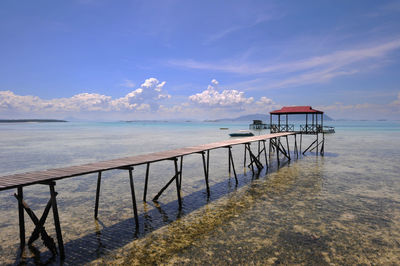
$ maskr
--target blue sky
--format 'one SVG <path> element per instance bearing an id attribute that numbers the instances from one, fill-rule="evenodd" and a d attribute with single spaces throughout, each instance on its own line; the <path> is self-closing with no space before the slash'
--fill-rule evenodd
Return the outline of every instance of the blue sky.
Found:
<path id="1" fill-rule="evenodd" d="M 58 118 L 73 117 L 111 120 L 132 119 L 180 118 L 212 119 L 254 113 L 267 113 L 271 110 L 288 105 L 310 105 L 321 109 L 334 118 L 367 119 L 399 119 L 400 108 L 400 1 L 172 1 L 118 1 L 102 0 L 50 1 L 18 1 L 2 0 L 0 6 L 0 118 L 22 118 L 29 117 Z"/>

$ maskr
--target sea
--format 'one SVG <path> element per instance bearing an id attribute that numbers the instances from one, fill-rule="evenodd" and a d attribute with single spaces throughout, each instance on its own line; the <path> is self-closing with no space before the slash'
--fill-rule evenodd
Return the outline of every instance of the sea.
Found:
<path id="1" fill-rule="evenodd" d="M 63 262 L 44 246 L 41 237 L 30 246 L 20 251 L 17 201 L 13 195 L 16 189 L 0 191 L 0 265 L 63 264 L 67 265 L 98 264 L 153 264 L 274 265 L 278 264 L 321 265 L 400 265 L 400 121 L 325 121 L 326 125 L 335 126 L 335 134 L 325 134 L 324 156 L 313 151 L 294 155 L 294 136 L 289 137 L 291 161 L 281 158 L 279 166 L 273 151 L 268 157 L 269 167 L 255 173 L 244 163 L 244 145 L 233 146 L 233 159 L 239 184 L 228 170 L 228 149 L 210 150 L 209 182 L 211 195 L 206 193 L 202 156 L 195 154 L 184 157 L 182 172 L 182 209 L 178 207 L 176 188 L 172 185 L 162 194 L 157 203 L 151 200 L 174 175 L 174 161 L 164 161 L 151 164 L 147 200 L 143 201 L 146 165 L 134 167 L 133 174 L 139 217 L 139 228 L 134 225 L 128 170 L 105 171 L 102 175 L 98 219 L 94 219 L 94 210 L 97 180 L 97 174 L 90 174 L 56 181 L 57 201 L 66 256 Z M 148 122 L 131 122 L 4 123 L 0 123 L 0 176 L 82 164 L 203 144 L 230 139 L 229 133 L 248 128 L 250 122 Z M 36 215 L 40 218 L 49 199 L 49 186 L 38 184 L 24 188 L 24 199 Z M 52 211 L 44 227 L 48 234 L 56 241 Z M 28 239 L 35 226 L 25 213 L 26 238 Z M 314 136 L 303 136 L 302 150 L 314 141 Z M 267 134 L 268 130 L 254 131 L 254 135 Z M 256 153 L 258 148 L 255 142 L 251 149 Z M 261 163 L 265 159 L 262 152 Z"/>

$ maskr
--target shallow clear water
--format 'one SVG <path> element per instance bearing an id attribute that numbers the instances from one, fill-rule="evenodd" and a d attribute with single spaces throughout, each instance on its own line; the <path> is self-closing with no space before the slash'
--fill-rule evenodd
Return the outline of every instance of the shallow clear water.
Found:
<path id="1" fill-rule="evenodd" d="M 124 262 L 137 263 L 260 264 L 359 264 L 400 264 L 400 122 L 357 122 L 331 122 L 327 124 L 336 126 L 336 134 L 327 136 L 324 158 L 313 153 L 277 167 L 274 163 L 269 171 L 253 177 L 250 170 L 243 167 L 243 146 L 233 148 L 236 169 L 239 175 L 239 186 L 235 186 L 234 178 L 228 176 L 228 158 L 226 149 L 210 151 L 210 175 L 211 197 L 206 196 L 201 156 L 197 154 L 185 157 L 183 171 L 183 210 L 178 210 L 175 189 L 169 188 L 160 198 L 159 205 L 150 201 L 142 203 L 145 166 L 135 167 L 134 176 L 141 226 L 135 230 L 130 194 L 128 172 L 115 170 L 103 173 L 98 223 L 93 217 L 94 203 L 97 175 L 90 175 L 57 181 L 59 212 L 67 256 L 65 264 Z M 122 123 L 0 124 L 0 175 L 73 165 L 206 143 L 227 139 L 228 132 L 247 128 L 247 124 L 231 123 Z M 39 239 L 34 245 L 42 254 L 35 256 L 27 249 L 20 259 L 18 245 L 19 241 L 17 205 L 11 191 L 2 191 L 0 195 L 0 262 L 4 264 L 57 262 L 58 258 L 52 258 Z M 173 176 L 173 162 L 166 161 L 151 165 L 148 200 Z M 26 201 L 40 215 L 48 199 L 48 186 L 36 185 L 24 189 Z M 46 229 L 51 236 L 55 235 L 50 215 Z M 26 220 L 27 233 L 33 230 L 31 222 Z M 311 142 L 311 136 L 304 139 L 303 147 Z M 228 131 L 219 128 L 229 127 Z"/>

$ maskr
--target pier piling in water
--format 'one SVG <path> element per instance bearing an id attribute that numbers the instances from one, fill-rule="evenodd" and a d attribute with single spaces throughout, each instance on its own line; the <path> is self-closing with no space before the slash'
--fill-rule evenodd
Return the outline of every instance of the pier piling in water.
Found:
<path id="1" fill-rule="evenodd" d="M 268 169 L 271 163 L 271 149 L 276 151 L 278 164 L 280 163 L 280 154 L 284 155 L 290 161 L 289 141 L 288 136 L 295 135 L 295 152 L 297 152 L 296 134 L 299 132 L 279 132 L 264 135 L 227 140 L 208 144 L 146 154 L 99 162 L 42 171 L 38 171 L 20 174 L 9 175 L 0 177 L 0 190 L 17 189 L 15 196 L 18 201 L 19 224 L 20 238 L 20 247 L 23 251 L 25 244 L 25 226 L 24 213 L 26 211 L 36 226 L 32 235 L 42 234 L 42 239 L 47 239 L 46 245 L 53 253 L 58 251 L 61 259 L 65 257 L 64 247 L 56 199 L 56 193 L 54 188 L 56 180 L 62 179 L 94 173 L 98 174 L 95 200 L 94 217 L 97 220 L 99 205 L 102 173 L 105 171 L 118 169 L 128 171 L 132 202 L 133 215 L 136 227 L 139 227 L 139 221 L 133 176 L 134 166 L 142 165 L 146 165 L 145 183 L 143 193 L 143 201 L 146 201 L 149 178 L 150 165 L 159 161 L 172 160 L 174 165 L 174 175 L 160 190 L 154 197 L 152 201 L 157 201 L 164 191 L 175 181 L 178 205 L 182 209 L 183 201 L 181 193 L 183 160 L 184 156 L 195 154 L 201 154 L 205 181 L 206 185 L 207 196 L 210 196 L 209 178 L 210 170 L 210 150 L 224 148 L 228 148 L 228 169 L 229 173 L 233 172 L 236 186 L 239 182 L 235 168 L 232 147 L 236 145 L 244 145 L 244 166 L 251 168 L 253 175 L 256 174 L 255 168 L 260 172 L 264 167 L 261 161 L 263 154 L 265 158 L 265 167 Z M 50 193 L 50 198 L 41 218 L 38 218 L 23 200 L 23 187 L 29 186 L 35 184 L 42 184 L 49 185 Z M 53 215 L 58 247 L 57 249 L 54 242 L 50 236 L 48 236 L 44 228 L 45 222 L 50 209 L 53 209 Z M 251 145 L 252 142 L 257 142 L 257 149 L 256 153 L 252 152 Z M 285 136 L 287 145 L 286 149 L 282 144 L 280 138 Z M 269 139 L 269 156 L 267 153 L 267 148 L 265 144 Z M 36 240 L 35 237 L 31 237 L 28 243 L 31 244 Z M 247 153 L 249 157 L 249 164 L 246 166 L 247 160 Z M 266 157 L 270 157 L 270 163 Z"/>

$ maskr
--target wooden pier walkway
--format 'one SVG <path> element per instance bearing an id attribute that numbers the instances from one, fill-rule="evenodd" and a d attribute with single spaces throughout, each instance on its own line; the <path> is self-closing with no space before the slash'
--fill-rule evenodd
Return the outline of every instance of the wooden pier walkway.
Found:
<path id="1" fill-rule="evenodd" d="M 20 234 L 20 246 L 22 250 L 25 245 L 25 224 L 24 213 L 26 212 L 36 226 L 30 237 L 28 243 L 30 246 L 40 235 L 45 245 L 54 254 L 59 253 L 61 258 L 65 257 L 64 248 L 56 200 L 57 192 L 55 192 L 55 181 L 62 179 L 94 173 L 98 174 L 94 216 L 97 218 L 98 211 L 101 181 L 101 174 L 105 171 L 117 169 L 128 170 L 129 174 L 134 217 L 137 226 L 139 226 L 133 177 L 133 170 L 134 166 L 146 164 L 146 169 L 145 184 L 143 196 L 143 200 L 146 201 L 147 188 L 148 184 L 150 164 L 153 163 L 166 160 L 172 160 L 174 164 L 175 174 L 153 199 L 155 202 L 170 184 L 171 185 L 175 180 L 178 202 L 180 208 L 182 204 L 181 194 L 183 157 L 192 154 L 202 154 L 202 159 L 207 193 L 210 194 L 208 181 L 209 173 L 209 151 L 220 148 L 228 148 L 229 173 L 233 170 L 236 182 L 238 182 L 235 169 L 231 148 L 236 145 L 245 145 L 244 154 L 244 165 L 246 165 L 246 159 L 248 153 L 250 163 L 248 164 L 254 175 L 256 167 L 259 171 L 264 167 L 259 158 L 264 154 L 266 167 L 268 167 L 266 141 L 269 141 L 269 153 L 273 147 L 276 151 L 278 163 L 279 163 L 279 153 L 283 154 L 290 161 L 290 156 L 288 136 L 293 135 L 295 141 L 294 152 L 298 154 L 296 136 L 297 132 L 284 132 L 250 137 L 233 139 L 201 145 L 128 157 L 68 167 L 3 176 L 0 177 L 0 191 L 17 188 L 17 193 L 14 194 L 18 201 L 19 222 Z M 48 185 L 50 190 L 50 198 L 42 216 L 38 218 L 25 201 L 23 195 L 23 187 L 32 185 L 39 184 Z M 57 236 L 58 252 L 54 240 L 46 233 L 44 225 L 51 208 L 53 211 L 54 223 Z M 258 142 L 258 150 L 255 155 L 250 148 L 251 142 Z M 286 149 L 280 140 L 281 138 L 286 138 Z M 180 166 L 177 165 L 180 158 Z"/>

